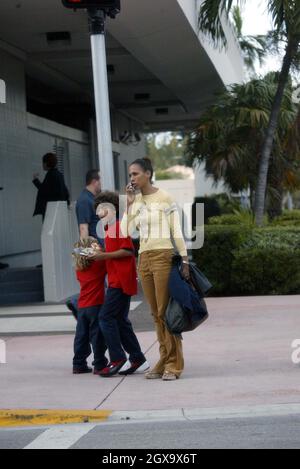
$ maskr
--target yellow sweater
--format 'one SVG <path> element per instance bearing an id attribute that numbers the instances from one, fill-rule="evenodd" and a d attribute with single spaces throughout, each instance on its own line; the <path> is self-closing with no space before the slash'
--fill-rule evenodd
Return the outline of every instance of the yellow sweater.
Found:
<path id="1" fill-rule="evenodd" d="M 135 201 L 129 211 L 129 215 L 125 214 L 121 222 L 121 229 L 124 236 L 132 236 L 135 231 L 139 230 L 140 234 L 140 254 L 146 251 L 169 249 L 174 248 L 172 238 L 178 251 L 181 256 L 187 256 L 187 251 L 181 228 L 180 219 L 177 206 L 171 196 L 166 192 L 159 189 L 156 193 L 144 196 L 141 194 L 137 195 Z"/>

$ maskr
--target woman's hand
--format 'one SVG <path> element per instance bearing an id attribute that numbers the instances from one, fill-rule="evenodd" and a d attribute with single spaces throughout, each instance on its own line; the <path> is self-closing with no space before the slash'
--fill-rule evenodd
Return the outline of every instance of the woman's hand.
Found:
<path id="1" fill-rule="evenodd" d="M 189 264 L 185 263 L 183 263 L 182 266 L 182 275 L 184 279 L 188 281 L 189 279 L 190 281 L 190 269 Z"/>
<path id="2" fill-rule="evenodd" d="M 127 201 L 128 207 L 132 205 L 134 202 L 136 197 L 134 188 L 133 187 L 131 183 L 127 185 L 126 188 Z"/>

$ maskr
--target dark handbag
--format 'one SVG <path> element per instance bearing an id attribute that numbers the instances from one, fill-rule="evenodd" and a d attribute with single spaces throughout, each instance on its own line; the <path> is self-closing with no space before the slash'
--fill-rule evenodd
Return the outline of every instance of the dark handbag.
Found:
<path id="1" fill-rule="evenodd" d="M 206 296 L 209 291 L 212 287 L 212 285 L 206 277 L 199 269 L 196 265 L 195 263 L 190 263 L 190 281 L 198 293 L 204 296 Z"/>
<path id="2" fill-rule="evenodd" d="M 187 320 L 186 317 L 186 312 L 184 308 L 174 299 L 171 297 L 166 311 L 165 320 L 166 325 L 169 332 L 173 335 L 178 335 L 180 336 L 185 329 Z"/>
<path id="3" fill-rule="evenodd" d="M 204 297 L 206 296 L 209 291 L 212 287 L 212 285 L 207 278 L 200 270 L 195 263 L 191 262 L 189 263 L 190 271 L 190 282 L 198 293 Z M 173 257 L 173 265 L 177 265 L 180 270 L 182 267 L 182 258 L 179 254 L 175 254 Z"/>
<path id="4" fill-rule="evenodd" d="M 209 317 L 207 308 L 202 293 L 197 292 L 192 283 L 182 278 L 180 271 L 180 263 L 174 263 L 169 282 L 170 298 L 168 306 L 166 311 L 165 320 L 167 328 L 171 334 L 179 336 L 184 332 L 193 331 Z"/>
<path id="5" fill-rule="evenodd" d="M 188 310 L 179 304 L 175 299 L 171 298 L 168 305 L 165 318 L 165 322 L 168 330 L 172 335 L 179 336 L 183 333 L 193 331 L 208 319 L 209 315 L 207 309 L 204 299 L 199 297 L 199 305 L 197 306 L 197 310 L 193 311 Z"/>

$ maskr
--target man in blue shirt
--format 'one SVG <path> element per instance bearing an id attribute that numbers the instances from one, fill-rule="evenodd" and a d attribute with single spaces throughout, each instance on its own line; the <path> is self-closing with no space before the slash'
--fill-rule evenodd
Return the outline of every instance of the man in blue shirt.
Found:
<path id="1" fill-rule="evenodd" d="M 95 206 L 95 197 L 101 193 L 101 182 L 99 170 L 89 170 L 86 176 L 86 187 L 82 192 L 79 197 L 76 204 L 76 213 L 79 227 L 80 239 L 86 239 L 90 236 L 97 239 L 102 247 L 104 247 L 104 234 L 102 235 L 103 228 L 96 213 Z M 78 294 L 67 301 L 66 305 L 77 320 L 78 308 Z"/>
<path id="2" fill-rule="evenodd" d="M 76 207 L 76 211 L 79 228 L 80 236 L 81 239 L 85 239 L 90 236 L 97 238 L 102 246 L 104 245 L 104 241 L 99 230 L 99 226 L 97 231 L 97 226 L 99 223 L 99 219 L 96 214 L 95 207 L 95 197 L 100 194 L 101 190 L 101 185 L 100 174 L 98 170 L 90 170 L 86 176 L 86 188 L 82 192 L 77 202 Z"/>

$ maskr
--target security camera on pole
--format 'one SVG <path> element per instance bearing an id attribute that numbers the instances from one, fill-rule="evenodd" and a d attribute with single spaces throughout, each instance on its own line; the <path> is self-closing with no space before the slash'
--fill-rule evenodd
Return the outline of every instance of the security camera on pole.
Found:
<path id="1" fill-rule="evenodd" d="M 75 9 L 88 9 L 89 25 L 91 41 L 94 82 L 98 144 L 101 177 L 102 183 L 102 188 L 106 190 L 114 190 L 115 186 L 114 176 L 110 113 L 108 87 L 107 66 L 105 42 L 105 24 L 107 16 L 114 18 L 120 11 L 120 0 L 62 0 L 63 5 L 68 8 Z"/>

